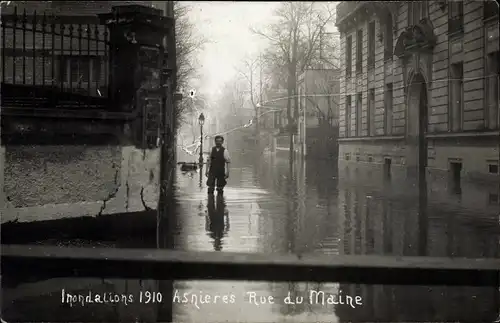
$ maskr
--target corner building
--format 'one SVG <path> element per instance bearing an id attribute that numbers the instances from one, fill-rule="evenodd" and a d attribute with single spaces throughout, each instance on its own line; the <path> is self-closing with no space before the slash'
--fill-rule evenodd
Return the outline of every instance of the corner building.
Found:
<path id="1" fill-rule="evenodd" d="M 339 136 L 339 164 L 360 164 L 385 165 L 385 169 L 393 172 L 399 169 L 409 171 L 424 167 L 430 172 L 451 172 L 456 176 L 495 181 L 499 179 L 500 108 L 499 101 L 499 46 L 498 5 L 493 1 L 424 1 L 402 2 L 357 2 L 341 2 L 337 8 L 337 26 L 341 34 L 341 60 L 343 64 L 340 87 Z"/>

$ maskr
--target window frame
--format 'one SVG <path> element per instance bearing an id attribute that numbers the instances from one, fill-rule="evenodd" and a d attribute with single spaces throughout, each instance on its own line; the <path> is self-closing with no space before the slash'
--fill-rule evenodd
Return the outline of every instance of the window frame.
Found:
<path id="1" fill-rule="evenodd" d="M 345 104 L 346 126 L 345 133 L 346 131 L 346 137 L 351 137 L 351 132 L 352 112 L 352 100 L 351 95 L 347 95 Z"/>
<path id="2" fill-rule="evenodd" d="M 376 131 L 374 121 L 375 113 L 375 88 L 371 88 L 368 90 L 367 107 L 367 135 L 370 136 L 374 136 Z"/>
<path id="3" fill-rule="evenodd" d="M 100 56 L 92 55 L 59 55 L 60 69 L 60 82 L 63 84 L 75 89 L 87 88 L 94 84 L 99 88 L 99 84 L 101 83 L 102 71 L 102 60 Z M 72 63 L 78 63 L 78 72 L 80 72 L 80 64 L 83 62 L 88 63 L 88 68 L 87 66 L 88 73 L 78 74 L 75 75 L 81 75 L 80 79 L 73 80 L 73 75 Z M 81 86 L 74 86 L 79 84 Z M 89 80 L 86 80 L 87 76 Z"/>
<path id="4" fill-rule="evenodd" d="M 429 1 L 411 1 L 413 2 L 408 2 L 408 26 L 412 26 L 416 25 L 423 19 L 428 17 L 429 10 L 428 5 L 429 5 Z"/>
<path id="5" fill-rule="evenodd" d="M 390 12 L 387 17 L 387 19 L 384 25 L 384 62 L 387 61 L 391 60 L 392 62 L 393 56 L 394 47 L 393 28 L 393 24 L 394 24 L 392 15 Z"/>
<path id="6" fill-rule="evenodd" d="M 352 50 L 353 43 L 352 42 L 352 35 L 348 35 L 346 38 L 346 78 L 348 78 L 352 77 L 352 63 L 353 59 Z"/>
<path id="7" fill-rule="evenodd" d="M 367 70 L 371 70 L 375 68 L 375 63 L 376 41 L 375 39 L 376 35 L 376 24 L 375 20 L 368 22 L 368 44 L 367 48 L 368 52 L 367 59 Z"/>
<path id="8" fill-rule="evenodd" d="M 356 75 L 364 73 L 363 72 L 363 29 L 361 28 L 357 30 L 356 35 Z"/>
<path id="9" fill-rule="evenodd" d="M 464 17 L 464 1 L 449 1 L 449 5 L 448 16 L 449 20 L 448 27 L 448 34 L 454 34 L 463 33 Z"/>
<path id="10" fill-rule="evenodd" d="M 486 54 L 486 73 L 487 71 L 486 80 L 486 112 L 487 112 L 485 120 L 487 120 L 486 124 L 487 128 L 491 130 L 495 130 L 500 128 L 500 65 L 498 61 L 500 58 L 500 51 L 497 51 Z"/>
<path id="11" fill-rule="evenodd" d="M 463 69 L 464 65 L 462 61 L 455 63 L 450 65 L 450 85 L 451 95 L 449 96 L 450 116 L 449 120 L 450 124 L 449 128 L 451 132 L 459 132 L 463 130 L 464 97 L 464 74 Z M 457 99 L 459 99 L 459 103 L 457 104 Z M 456 69 L 460 66 L 459 70 Z M 458 70 L 461 73 L 457 73 Z"/>
<path id="12" fill-rule="evenodd" d="M 384 100 L 384 134 L 387 135 L 392 135 L 393 131 L 392 126 L 393 128 L 393 83 L 387 83 L 386 85 L 385 83 Z"/>
<path id="13" fill-rule="evenodd" d="M 363 103 L 362 96 L 362 92 L 358 92 L 356 95 L 356 136 L 360 138 L 363 134 L 362 121 Z"/>

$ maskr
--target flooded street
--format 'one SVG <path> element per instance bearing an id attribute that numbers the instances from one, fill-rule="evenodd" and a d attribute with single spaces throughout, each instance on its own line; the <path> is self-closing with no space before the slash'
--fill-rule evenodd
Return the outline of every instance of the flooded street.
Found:
<path id="1" fill-rule="evenodd" d="M 498 185 L 463 183 L 444 187 L 441 180 L 430 177 L 427 198 L 411 181 L 398 177 L 398 169 L 393 169 L 391 177 L 375 167 L 354 167 L 340 164 L 338 169 L 330 162 L 297 161 L 291 169 L 287 154 L 254 156 L 251 152 L 233 150 L 230 177 L 223 195 L 208 196 L 205 184 L 206 178 L 197 171 L 185 173 L 177 171 L 172 212 L 165 221 L 157 222 L 156 211 L 142 215 L 141 228 L 136 221 L 132 231 L 119 233 L 116 224 L 132 220 L 121 219 L 108 226 L 85 230 L 75 237 L 60 237 L 31 244 L 154 249 L 172 247 L 179 250 L 273 254 L 316 254 L 328 257 L 340 254 L 488 258 L 500 258 L 499 227 Z M 162 322 L 171 320 L 175 322 L 390 322 L 491 322 L 496 318 L 500 299 L 498 289 L 474 287 L 348 285 L 344 284 L 290 283 L 223 281 L 165 281 L 126 279 L 44 278 L 43 273 L 35 272 L 40 276 L 18 281 L 3 280 L 3 317 L 8 322 L 30 321 L 38 319 L 50 322 L 55 320 L 80 321 L 90 313 L 93 321 L 121 321 Z M 135 299 L 134 303 L 109 305 L 61 302 L 61 294 L 81 295 L 105 293 L 137 296 L 146 291 L 162 294 L 160 303 L 142 304 Z M 179 155 L 179 160 L 191 161 L 192 157 Z"/>
<path id="2" fill-rule="evenodd" d="M 235 152 L 229 182 L 223 197 L 208 198 L 205 185 L 206 178 L 198 173 L 178 174 L 176 199 L 179 206 L 175 245 L 178 249 L 194 251 L 276 253 L 317 253 L 326 255 L 347 254 L 373 254 L 419 256 L 480 257 L 499 257 L 499 229 L 498 206 L 491 197 L 494 187 L 479 187 L 462 185 L 462 191 L 471 196 L 457 196 L 456 191 L 441 191 L 438 186 L 429 185 L 427 208 L 419 207 L 418 195 L 412 185 L 396 178 L 385 180 L 381 171 L 344 168 L 340 171 L 326 163 L 297 163 L 291 175 L 287 156 L 263 156 L 261 161 L 254 164 L 245 161 L 253 158 Z M 475 322 L 495 319 L 499 300 L 498 291 L 491 288 L 441 287 L 365 286 L 303 283 L 299 284 L 234 282 L 191 281 L 175 283 L 174 288 L 179 294 L 234 295 L 235 304 L 193 303 L 191 297 L 186 305 L 174 302 L 174 322 L 326 322 L 375 320 L 396 321 L 446 321 Z M 327 294 L 361 297 L 362 305 L 344 305 L 318 304 L 310 291 L 322 291 Z M 285 304 L 287 295 L 296 303 L 295 297 L 303 297 L 303 304 Z M 275 304 L 261 304 L 260 295 L 264 301 L 272 296 Z M 257 305 L 252 295 L 257 295 Z"/>
<path id="3" fill-rule="evenodd" d="M 500 88 L 498 6 L 494 1 L 259 2 L 131 1 L 0 1 L 2 38 L 2 76 L 0 137 L 1 305 L 0 322 L 292 322 L 301 323 L 334 322 L 500 322 Z M 359 282 L 405 283 L 414 285 L 366 285 Z"/>

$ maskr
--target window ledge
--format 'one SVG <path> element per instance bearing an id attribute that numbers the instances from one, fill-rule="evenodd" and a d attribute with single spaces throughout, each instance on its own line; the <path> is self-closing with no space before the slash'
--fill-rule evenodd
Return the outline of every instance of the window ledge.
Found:
<path id="1" fill-rule="evenodd" d="M 432 139 L 434 138 L 438 139 L 440 138 L 444 139 L 451 138 L 464 138 L 485 137 L 491 137 L 500 136 L 500 131 L 491 130 L 493 131 L 471 132 L 460 132 L 452 133 L 454 132 L 440 133 L 430 133 L 426 135 L 426 138 Z"/>
<path id="2" fill-rule="evenodd" d="M 498 23 L 499 16 L 497 15 L 496 15 L 483 19 L 483 23 L 486 24 L 492 22 L 496 22 Z"/>
<path id="3" fill-rule="evenodd" d="M 451 38 L 457 38 L 464 35 L 463 27 L 462 29 L 451 32 L 448 32 L 448 37 Z"/>
<path id="4" fill-rule="evenodd" d="M 493 131 L 475 132 L 461 132 L 453 133 L 449 132 L 445 133 L 431 133 L 424 135 L 428 139 L 441 139 L 462 138 L 491 137 L 500 136 L 500 130 L 491 130 Z M 406 135 L 391 135 L 387 136 L 382 136 L 344 137 L 338 139 L 339 142 L 345 142 L 378 141 L 397 141 L 406 139 Z"/>
<path id="5" fill-rule="evenodd" d="M 371 141 L 397 141 L 406 139 L 404 135 L 399 135 L 397 136 L 375 136 L 355 137 L 349 137 L 339 138 L 338 141 L 341 142 L 350 142 Z"/>

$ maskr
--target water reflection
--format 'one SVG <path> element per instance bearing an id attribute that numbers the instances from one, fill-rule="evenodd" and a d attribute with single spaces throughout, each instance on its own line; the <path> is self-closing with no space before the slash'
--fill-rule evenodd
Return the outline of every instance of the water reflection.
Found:
<path id="1" fill-rule="evenodd" d="M 401 181 L 393 181 L 388 185 L 378 185 L 373 177 L 369 185 L 355 185 L 345 178 L 340 183 L 339 220 L 343 227 L 342 250 L 344 254 L 383 254 L 413 256 L 483 257 L 499 257 L 498 235 L 499 229 L 496 217 L 498 210 L 485 204 L 468 205 L 461 199 L 450 198 L 439 189 L 439 183 L 434 183 L 428 187 L 426 182 L 415 185 Z M 368 302 L 361 311 L 350 308 L 338 308 L 336 312 L 341 319 L 357 321 L 369 320 L 414 321 L 458 321 L 462 322 L 493 321 L 497 314 L 498 302 L 498 288 L 428 286 L 372 286 L 349 284 L 341 284 L 340 289 L 348 291 L 352 295 L 360 295 Z M 477 197 L 488 193 L 470 182 L 468 187 L 461 186 Z M 357 169 L 357 176 L 367 176 L 365 171 Z M 346 168 L 342 170 L 348 174 L 354 170 Z M 457 192 L 454 188 L 451 192 L 454 196 Z"/>
<path id="2" fill-rule="evenodd" d="M 214 194 L 208 194 L 208 200 L 206 222 L 206 229 L 209 235 L 213 241 L 214 251 L 222 251 L 223 237 L 228 233 L 229 229 L 229 213 L 226 207 L 225 198 L 222 194 L 217 194 L 216 198 Z"/>
<path id="3" fill-rule="evenodd" d="M 368 169 L 348 167 L 337 168 L 333 162 L 303 162 L 298 159 L 291 172 L 287 157 L 268 155 L 253 162 L 250 158 L 233 163 L 235 178 L 228 186 L 228 209 L 235 224 L 224 245 L 234 251 L 249 251 L 249 240 L 234 238 L 238 236 L 253 236 L 252 250 L 281 253 L 318 253 L 326 256 L 340 254 L 369 254 L 419 256 L 484 257 L 499 257 L 498 232 L 498 205 L 492 205 L 490 197 L 498 188 L 470 183 L 461 183 L 462 198 L 457 198 L 456 190 L 450 191 L 446 179 L 431 178 L 428 183 L 419 178 L 410 181 L 400 175 L 393 165 L 390 177 L 385 165 Z M 453 320 L 466 321 L 475 317 L 482 319 L 494 319 L 498 290 L 491 288 L 377 286 L 347 284 L 218 282 L 189 282 L 186 289 L 203 288 L 209 293 L 227 289 L 238 290 L 243 296 L 247 290 L 257 290 L 261 294 L 274 297 L 277 304 L 259 307 L 259 319 L 251 307 L 231 314 L 210 316 L 213 321 L 228 320 L 242 322 L 279 321 L 293 321 L 298 322 L 380 320 L 390 321 L 411 320 Z M 355 307 L 330 304 L 312 304 L 306 301 L 312 288 L 336 295 L 361 296 L 364 305 Z M 258 232 L 252 231 L 243 225 L 243 218 L 251 218 L 250 211 L 254 204 L 258 204 Z M 178 306 L 177 312 L 180 317 L 196 320 L 204 316 Z M 181 235 L 192 236 L 197 230 L 194 225 L 183 226 Z M 191 239 L 187 249 L 204 250 Z M 267 194 L 255 196 L 251 194 L 251 189 L 263 189 Z M 285 303 L 286 298 L 305 300 L 303 302 Z M 219 221 L 219 237 L 221 225 Z"/>
<path id="4" fill-rule="evenodd" d="M 432 178 L 424 185 L 407 181 L 393 165 L 390 177 L 386 167 L 366 169 L 347 166 L 337 167 L 333 162 L 297 162 L 290 173 L 288 158 L 270 155 L 253 160 L 248 157 L 238 159 L 239 153 L 234 149 L 231 177 L 223 195 L 207 197 L 206 188 L 199 186 L 199 178 L 178 174 L 174 201 L 169 204 L 176 207 L 168 210 L 169 218 L 159 219 L 157 243 L 145 246 L 152 248 L 173 248 L 202 251 L 273 253 L 316 253 L 326 257 L 342 254 L 372 254 L 401 256 L 500 257 L 498 216 L 499 206 L 492 197 L 500 194 L 497 186 L 462 182 L 460 198 L 451 190 L 447 179 Z M 498 289 L 487 288 L 424 286 L 414 287 L 343 284 L 195 281 L 177 281 L 172 288 L 168 281 L 149 288 L 162 291 L 166 295 L 173 291 L 221 295 L 234 294 L 235 304 L 202 304 L 199 309 L 191 304 L 174 303 L 173 308 L 164 308 L 162 313 L 174 313 L 173 321 L 192 322 L 267 322 L 412 321 L 458 321 L 463 322 L 494 321 L 499 302 Z M 309 296 L 312 290 L 322 291 L 326 294 L 357 296 L 362 298 L 362 306 L 310 302 Z M 274 304 L 255 305 L 249 302 L 248 291 L 266 298 L 272 296 L 275 300 Z M 131 290 L 132 282 L 123 281 L 114 287 L 118 291 L 125 287 Z M 4 308 L 21 310 L 25 304 L 21 302 Z M 134 281 L 134 291 L 142 288 Z M 33 313 L 40 313 L 39 309 L 33 306 Z M 43 295 L 35 299 L 40 304 Z M 229 213 L 231 217 L 231 228 L 229 231 Z"/>

